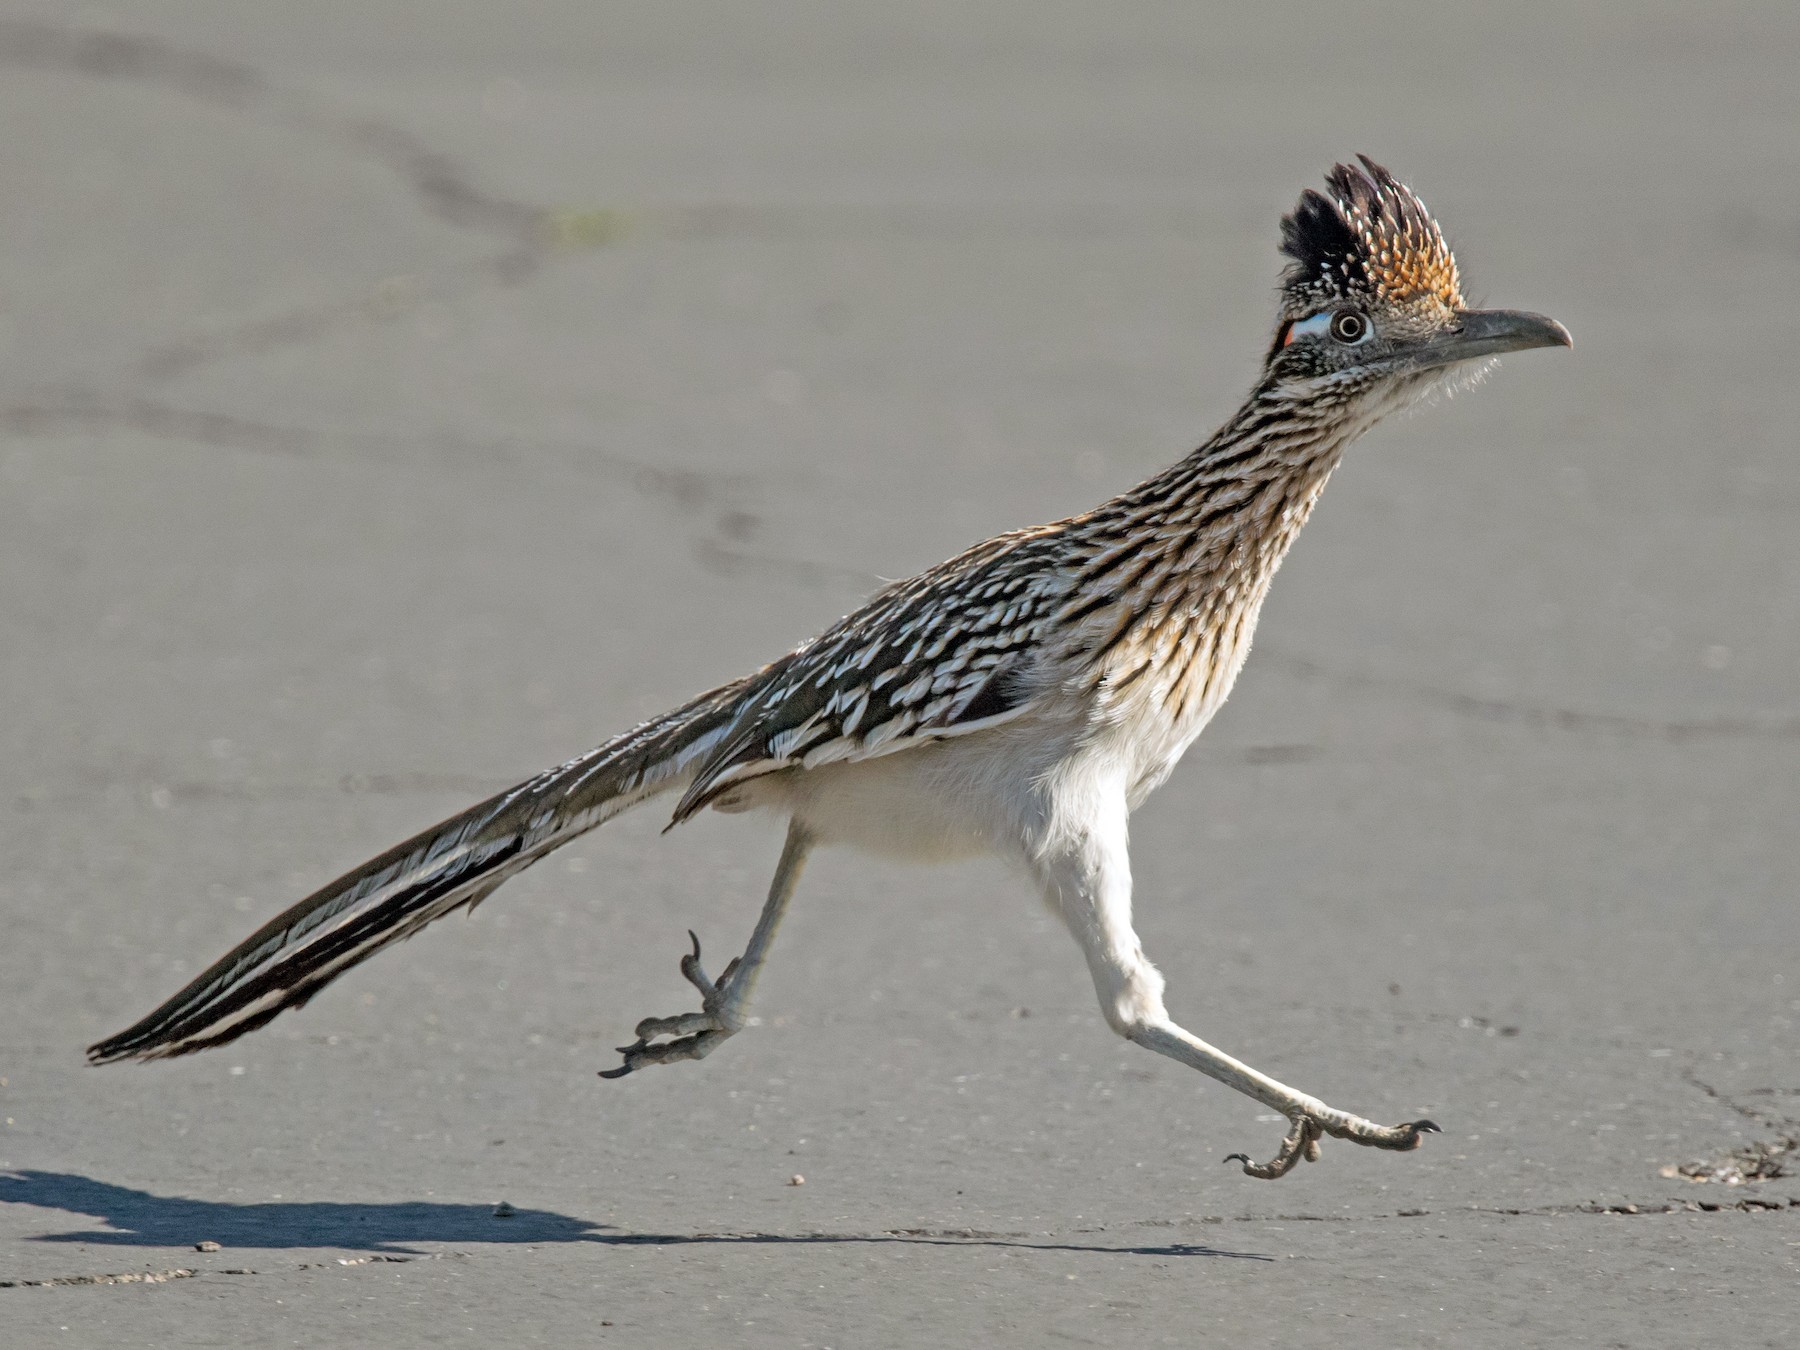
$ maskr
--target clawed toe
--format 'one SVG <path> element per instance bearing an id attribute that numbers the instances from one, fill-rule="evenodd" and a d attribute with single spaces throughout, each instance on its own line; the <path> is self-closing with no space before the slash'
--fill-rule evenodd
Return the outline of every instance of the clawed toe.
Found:
<path id="1" fill-rule="evenodd" d="M 719 1029 L 720 1024 L 710 1013 L 704 1011 L 697 1013 L 684 1014 L 667 1017 L 655 1017 L 643 1019 L 633 1030 L 639 1042 L 650 1042 L 661 1036 L 680 1038 L 702 1031 Z"/>
<path id="2" fill-rule="evenodd" d="M 1320 1141 L 1322 1126 L 1308 1115 L 1298 1115 L 1292 1118 L 1292 1125 L 1275 1157 L 1265 1163 L 1256 1163 L 1247 1154 L 1237 1153 L 1226 1156 L 1225 1162 L 1240 1162 L 1244 1174 L 1261 1179 L 1275 1179 L 1284 1176 L 1302 1161 L 1317 1161 L 1320 1156 Z"/>
<path id="3" fill-rule="evenodd" d="M 624 1062 L 614 1069 L 598 1071 L 598 1076 L 615 1080 L 643 1068 L 704 1058 L 721 1042 L 732 1034 L 729 1030 L 712 1027 L 667 1041 L 652 1042 L 642 1037 L 631 1045 L 617 1048 Z"/>
<path id="4" fill-rule="evenodd" d="M 598 1076 L 605 1079 L 616 1079 L 629 1075 L 637 1066 L 632 1061 L 634 1047 L 619 1047 L 619 1051 L 625 1058 L 625 1062 L 619 1066 L 609 1070 L 598 1071 Z"/>
<path id="5" fill-rule="evenodd" d="M 613 1069 L 599 1071 L 598 1077 L 618 1079 L 643 1068 L 704 1058 L 736 1029 L 721 1013 L 729 981 L 739 966 L 736 959 L 729 963 L 717 984 L 708 978 L 701 964 L 701 944 L 695 932 L 688 930 L 693 949 L 680 959 L 680 973 L 702 994 L 702 1012 L 642 1019 L 634 1029 L 635 1043 L 617 1049 L 624 1062 Z"/>
<path id="6" fill-rule="evenodd" d="M 1375 1127 L 1366 1134 L 1351 1130 L 1338 1136 L 1357 1142 L 1398 1151 L 1409 1151 L 1419 1147 L 1425 1134 L 1442 1133 L 1441 1127 L 1427 1118 L 1416 1121 L 1404 1122 L 1392 1127 Z"/>
<path id="7" fill-rule="evenodd" d="M 1442 1132 L 1434 1121 L 1421 1120 L 1388 1127 L 1334 1112 L 1322 1118 L 1301 1111 L 1291 1117 L 1292 1125 L 1276 1155 L 1266 1163 L 1257 1163 L 1244 1153 L 1229 1154 L 1223 1161 L 1240 1163 L 1245 1174 L 1260 1179 L 1278 1179 L 1291 1171 L 1302 1161 L 1319 1161 L 1322 1139 L 1327 1134 L 1364 1145 L 1406 1152 L 1419 1147 L 1424 1134 Z"/>
<path id="8" fill-rule="evenodd" d="M 701 945 L 696 933 L 690 929 L 689 934 L 693 950 L 681 958 L 679 968 L 682 975 L 701 992 L 703 999 L 712 999 L 717 996 L 718 988 L 706 975 L 701 965 Z M 728 966 L 725 978 L 729 978 L 730 970 Z"/>

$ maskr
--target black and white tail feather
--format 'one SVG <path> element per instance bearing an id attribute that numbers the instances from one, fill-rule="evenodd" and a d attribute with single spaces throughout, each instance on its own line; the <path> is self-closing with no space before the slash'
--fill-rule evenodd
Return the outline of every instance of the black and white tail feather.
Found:
<path id="1" fill-rule="evenodd" d="M 353 966 L 459 908 L 472 910 L 501 884 L 551 851 L 655 795 L 686 785 L 722 733 L 751 677 L 720 687 L 583 755 L 515 786 L 407 840 L 321 888 L 266 924 L 138 1023 L 88 1049 L 93 1064 L 179 1056 L 230 1042 L 310 1000 L 320 989 Z"/>

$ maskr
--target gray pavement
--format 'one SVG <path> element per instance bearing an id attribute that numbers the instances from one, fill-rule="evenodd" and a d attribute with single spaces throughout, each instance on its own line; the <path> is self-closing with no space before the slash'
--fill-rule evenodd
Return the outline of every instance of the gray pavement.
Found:
<path id="1" fill-rule="evenodd" d="M 1800 395 L 1791 329 L 1800 305 L 1800 9 L 1768 6 L 1204 7 L 1075 5 L 95 5 L 9 0 L 0 17 L 0 1340 L 9 1346 L 517 1345 L 1791 1345 L 1800 1312 L 1800 1173 L 1733 1186 L 1673 1171 L 1800 1135 L 1800 830 Z M 829 855 L 810 873 L 761 995 L 762 1025 L 702 1066 L 606 1083 L 593 1076 L 638 1017 L 687 1005 L 675 966 L 690 925 L 723 952 L 746 934 L 779 842 L 754 822 L 627 817 L 236 1046 L 165 1066 L 87 1070 L 80 1047 L 142 1013 L 266 915 L 402 835 L 805 637 L 872 589 L 988 533 L 1081 508 L 1188 450 L 1235 405 L 1269 331 L 1277 216 L 1337 158 L 1365 149 L 1411 180 L 1445 219 L 1479 299 L 1554 313 L 1577 349 L 1512 359 L 1483 389 L 1378 432 L 1353 453 L 1279 581 L 1237 697 L 1135 824 L 1142 927 L 1184 1022 L 1278 1076 L 1382 1119 L 1430 1113 L 1447 1134 L 1404 1158 L 1328 1145 L 1324 1164 L 1266 1186 L 1218 1162 L 1277 1142 L 1259 1107 L 1109 1037 L 1074 949 L 1018 883 L 978 867 L 917 871 Z"/>

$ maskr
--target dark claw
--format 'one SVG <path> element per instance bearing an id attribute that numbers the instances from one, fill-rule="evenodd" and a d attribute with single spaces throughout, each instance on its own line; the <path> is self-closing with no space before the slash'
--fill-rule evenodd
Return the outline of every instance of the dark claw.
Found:
<path id="1" fill-rule="evenodd" d="M 631 1062 L 631 1057 L 647 1048 L 647 1043 L 641 1040 L 632 1045 L 624 1047 L 616 1047 L 616 1052 L 626 1057 L 626 1062 L 619 1067 L 609 1070 L 598 1071 L 598 1076 L 609 1079 L 622 1078 L 635 1070 Z"/>
<path id="2" fill-rule="evenodd" d="M 696 933 L 693 929 L 688 930 L 693 949 L 692 956 L 697 963 L 701 956 L 701 945 Z"/>
<path id="3" fill-rule="evenodd" d="M 1243 1153 L 1233 1153 L 1225 1157 L 1221 1162 L 1225 1163 L 1240 1162 L 1244 1164 L 1249 1165 L 1252 1161 L 1249 1156 Z"/>
<path id="4" fill-rule="evenodd" d="M 1443 1132 L 1440 1126 L 1428 1119 L 1410 1122 L 1410 1128 L 1417 1133 L 1439 1133 Z"/>

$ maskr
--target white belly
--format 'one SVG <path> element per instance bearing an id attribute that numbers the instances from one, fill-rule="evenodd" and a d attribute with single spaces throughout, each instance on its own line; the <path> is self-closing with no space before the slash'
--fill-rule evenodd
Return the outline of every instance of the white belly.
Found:
<path id="1" fill-rule="evenodd" d="M 1130 717 L 1098 726 L 1076 721 L 1049 724 L 1033 719 L 856 762 L 785 771 L 747 782 L 717 803 L 726 811 L 767 810 L 794 817 L 821 843 L 845 844 L 885 857 L 930 862 L 993 854 L 1016 860 L 1035 852 L 1041 842 L 1094 812 L 1097 796 L 1122 793 L 1133 808 L 1164 780 L 1205 723 L 1199 717 L 1183 727 L 1153 718 Z"/>
<path id="2" fill-rule="evenodd" d="M 821 843 L 845 844 L 886 857 L 920 861 L 943 861 L 993 853 L 1018 856 L 1021 831 L 1034 812 L 1032 782 L 1059 757 L 1043 739 L 1021 735 L 1012 728 L 998 728 L 855 762 L 780 772 L 745 784 L 725 809 L 765 809 L 791 815 Z"/>

